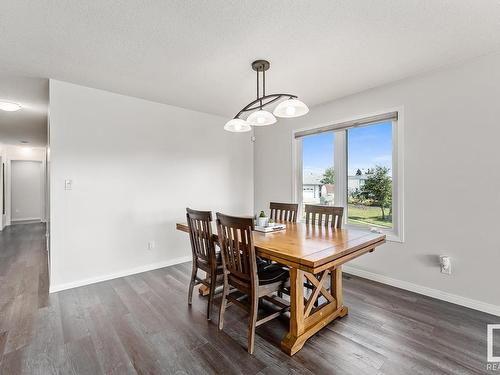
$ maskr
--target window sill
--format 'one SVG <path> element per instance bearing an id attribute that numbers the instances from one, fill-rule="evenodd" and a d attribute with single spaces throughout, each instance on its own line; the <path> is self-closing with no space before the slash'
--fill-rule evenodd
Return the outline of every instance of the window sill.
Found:
<path id="1" fill-rule="evenodd" d="M 392 230 L 386 230 L 379 228 L 375 228 L 378 229 L 377 233 L 384 234 L 386 235 L 386 241 L 389 242 L 404 243 L 404 241 L 401 235 Z M 354 229 L 369 232 L 373 232 L 370 228 L 362 226 L 353 225 L 348 223 L 345 227 L 348 229 Z"/>
<path id="2" fill-rule="evenodd" d="M 404 237 L 392 230 L 385 230 L 378 228 L 376 229 L 380 229 L 380 234 L 385 234 L 386 236 L 386 241 L 388 242 L 401 243 L 405 243 L 403 238 Z M 350 224 L 346 224 L 344 227 L 348 229 L 358 230 L 363 231 L 369 233 L 371 232 L 370 228 L 363 226 L 359 226 Z M 299 218 L 298 222 L 301 223 L 305 223 L 305 220 Z"/>

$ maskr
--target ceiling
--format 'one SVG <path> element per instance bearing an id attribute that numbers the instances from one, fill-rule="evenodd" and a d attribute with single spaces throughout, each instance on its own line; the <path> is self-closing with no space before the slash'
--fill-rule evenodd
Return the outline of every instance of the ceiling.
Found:
<path id="1" fill-rule="evenodd" d="M 215 114 L 231 117 L 255 96 L 255 74 L 249 66 L 254 59 L 265 58 L 271 61 L 271 69 L 267 75 L 268 92 L 293 92 L 311 106 L 463 60 L 500 50 L 500 0 L 318 0 L 314 1 L 264 0 L 240 1 L 217 0 L 207 1 L 198 0 L 114 1 L 91 0 L 81 1 L 16 0 L 0 2 L 0 72 L 35 77 L 48 77 Z"/>
<path id="2" fill-rule="evenodd" d="M 47 112 L 49 96 L 49 87 L 47 79 L 37 78 L 32 78 L 0 74 L 0 100 L 14 102 L 22 106 L 21 110 L 14 112 L 10 112 L 0 111 L 0 143 L 18 145 L 22 145 L 21 141 L 27 141 L 29 146 L 45 146 L 47 142 Z"/>

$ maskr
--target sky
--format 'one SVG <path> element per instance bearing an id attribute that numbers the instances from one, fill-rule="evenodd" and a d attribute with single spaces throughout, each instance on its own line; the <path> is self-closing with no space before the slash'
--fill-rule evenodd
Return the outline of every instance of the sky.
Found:
<path id="1" fill-rule="evenodd" d="M 384 123 L 362 127 L 349 129 L 347 134 L 348 142 L 348 175 L 354 175 L 358 168 L 364 170 L 372 168 L 376 165 L 392 168 L 392 125 L 390 121 Z M 334 143 L 334 132 L 327 132 L 316 135 L 304 137 L 302 146 L 303 152 L 303 169 L 322 173 L 327 168 L 333 165 Z"/>

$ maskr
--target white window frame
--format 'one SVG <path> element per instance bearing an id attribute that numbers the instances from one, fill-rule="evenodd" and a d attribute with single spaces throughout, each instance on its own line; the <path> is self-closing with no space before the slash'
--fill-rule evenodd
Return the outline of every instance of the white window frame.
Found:
<path id="1" fill-rule="evenodd" d="M 292 132 L 292 189 L 293 201 L 299 203 L 299 210 L 302 209 L 302 138 L 295 138 L 295 134 L 307 130 L 311 130 L 323 127 L 355 120 L 371 116 L 381 115 L 385 113 L 398 111 L 398 120 L 392 121 L 392 170 L 393 192 L 392 206 L 393 220 L 393 229 L 387 229 L 377 228 L 378 231 L 386 235 L 387 241 L 400 242 L 404 242 L 404 110 L 402 106 L 383 111 L 379 111 L 366 115 L 360 115 L 327 123 L 294 130 Z M 337 178 L 335 186 L 335 205 L 345 207 L 347 203 L 347 129 L 343 128 L 338 130 L 333 130 L 335 134 L 334 141 L 334 168 L 336 176 L 344 176 L 344 178 Z M 365 229 L 369 232 L 370 228 L 366 226 L 347 223 L 347 209 L 344 218 L 344 225 L 348 228 Z M 303 217 L 300 212 L 299 218 Z"/>

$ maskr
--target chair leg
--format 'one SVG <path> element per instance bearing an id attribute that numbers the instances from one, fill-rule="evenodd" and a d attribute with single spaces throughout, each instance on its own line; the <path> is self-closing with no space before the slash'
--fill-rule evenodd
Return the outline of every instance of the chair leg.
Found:
<path id="1" fill-rule="evenodd" d="M 247 349 L 250 354 L 254 354 L 254 349 L 255 333 L 257 318 L 259 299 L 255 293 L 255 296 L 252 296 L 252 299 L 250 312 L 248 324 L 248 347 Z"/>
<path id="2" fill-rule="evenodd" d="M 192 273 L 189 287 L 188 296 L 188 304 L 191 305 L 192 303 L 192 297 L 193 291 L 195 284 L 197 273 L 197 267 L 195 263 L 196 262 L 193 262 Z"/>
<path id="3" fill-rule="evenodd" d="M 217 278 L 215 269 L 211 270 L 210 280 L 210 284 L 208 300 L 207 313 L 207 320 L 211 320 L 211 312 L 215 290 Z"/>
<path id="4" fill-rule="evenodd" d="M 226 277 L 224 277 L 224 284 L 223 286 L 222 299 L 219 314 L 219 321 L 218 326 L 219 330 L 223 330 L 224 316 L 225 311 L 227 304 L 227 298 L 229 287 Z"/>

